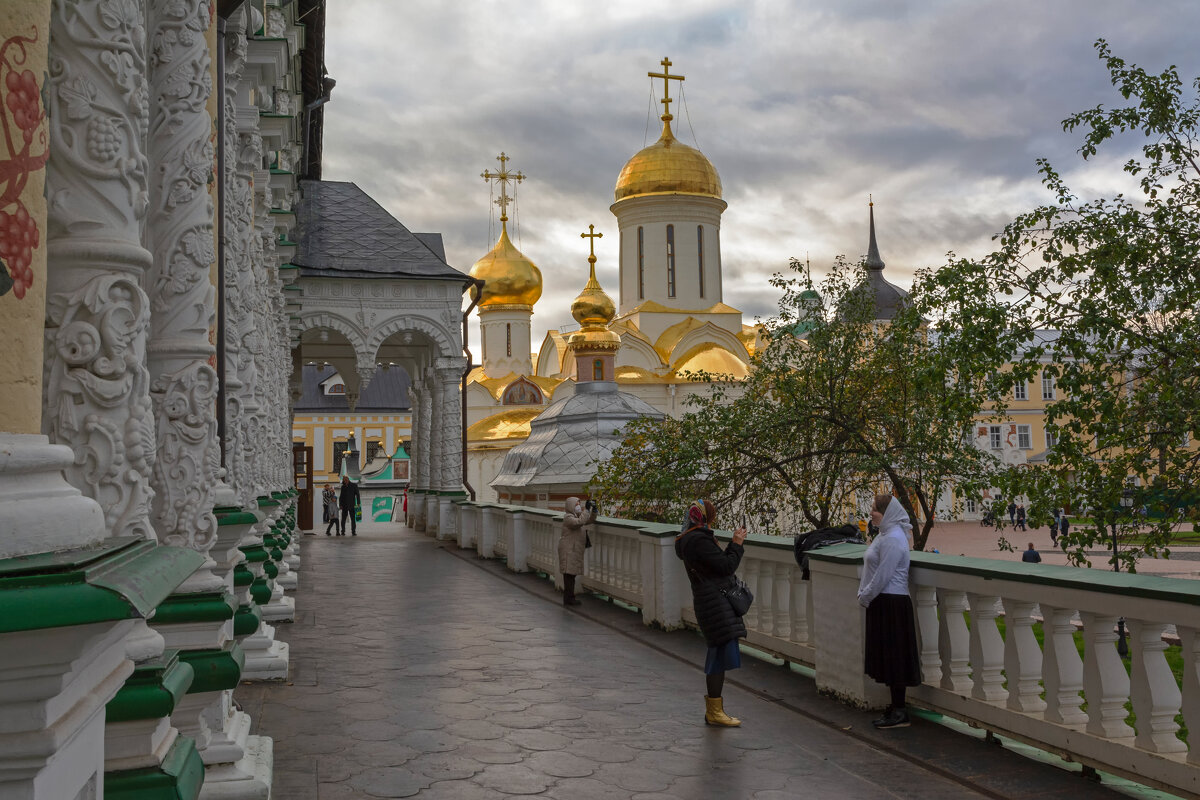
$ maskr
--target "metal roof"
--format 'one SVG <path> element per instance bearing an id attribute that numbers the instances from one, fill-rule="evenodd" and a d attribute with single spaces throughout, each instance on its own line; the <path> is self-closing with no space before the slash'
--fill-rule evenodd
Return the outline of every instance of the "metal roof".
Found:
<path id="1" fill-rule="evenodd" d="M 330 181 L 301 181 L 302 198 L 297 207 L 297 251 L 291 262 L 301 268 L 300 276 L 379 278 L 405 277 L 470 282 L 470 277 L 447 264 L 440 234 L 411 232 L 354 183 Z"/>
<path id="2" fill-rule="evenodd" d="M 391 414 L 410 411 L 408 391 L 411 384 L 407 372 L 401 367 L 392 367 L 386 370 L 378 367 L 366 390 L 362 391 L 354 413 L 384 413 Z M 302 396 L 294 406 L 296 413 L 350 413 L 345 395 L 326 395 L 319 384 L 339 373 L 331 366 L 304 365 L 302 375 Z"/>

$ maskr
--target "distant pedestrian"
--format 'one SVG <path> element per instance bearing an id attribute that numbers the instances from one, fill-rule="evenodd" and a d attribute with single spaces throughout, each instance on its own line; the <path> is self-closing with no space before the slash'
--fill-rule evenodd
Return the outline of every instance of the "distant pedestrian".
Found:
<path id="1" fill-rule="evenodd" d="M 576 497 L 568 497 L 564 505 L 564 514 L 558 548 L 559 567 L 563 577 L 564 588 L 563 605 L 581 605 L 575 594 L 575 579 L 583 572 L 585 550 L 587 546 L 587 534 L 584 527 L 596 519 L 596 505 L 589 499 L 585 508 Z"/>
<path id="2" fill-rule="evenodd" d="M 349 476 L 343 476 L 338 502 L 341 512 L 341 529 L 339 535 L 345 536 L 347 516 L 349 516 L 351 527 L 351 534 L 356 537 L 356 508 L 360 499 L 359 486 L 350 480 Z"/>
<path id="3" fill-rule="evenodd" d="M 1061 512 L 1059 519 L 1059 538 L 1065 540 L 1068 534 L 1070 526 L 1065 510 Z"/>
<path id="4" fill-rule="evenodd" d="M 1060 511 L 1057 509 L 1053 509 L 1053 517 L 1050 526 L 1050 536 L 1052 541 L 1052 545 L 1057 546 L 1060 526 Z"/>
<path id="5" fill-rule="evenodd" d="M 1040 563 L 1042 559 L 1039 552 L 1034 548 L 1034 544 L 1031 541 L 1028 545 L 1028 549 L 1022 554 L 1022 561 L 1026 563 Z"/>
<path id="6" fill-rule="evenodd" d="M 876 495 L 871 517 L 881 531 L 866 551 L 858 595 L 859 604 L 866 608 L 864 670 L 872 679 L 889 686 L 892 701 L 883 717 L 872 722 L 877 729 L 907 727 L 910 723 L 905 704 L 906 687 L 921 685 L 921 674 L 912 602 L 909 593 L 909 571 L 910 561 L 908 536 L 912 526 L 907 513 L 898 499 L 886 494 Z"/>
<path id="7" fill-rule="evenodd" d="M 1016 511 L 1016 528 L 1022 531 L 1026 531 L 1026 510 L 1024 504 L 1019 504 Z"/>
<path id="8" fill-rule="evenodd" d="M 323 515 L 324 521 L 328 523 L 326 528 L 325 535 L 330 536 L 331 527 L 335 532 L 339 531 L 338 522 L 338 507 L 337 498 L 332 483 L 327 483 L 322 493 Z"/>
<path id="9" fill-rule="evenodd" d="M 1017 505 L 1013 502 L 1010 502 L 1007 508 L 1007 511 L 1010 518 L 1010 524 L 1015 524 L 1015 518 L 1017 509 Z"/>
<path id="10" fill-rule="evenodd" d="M 733 534 L 732 541 L 722 550 L 713 532 L 716 519 L 716 508 L 709 500 L 698 500 L 689 507 L 682 531 L 675 539 L 675 553 L 684 563 L 692 592 L 694 613 L 708 646 L 705 667 L 707 693 L 705 697 L 705 724 L 725 727 L 738 727 L 741 721 L 724 712 L 722 695 L 725 671 L 741 667 L 738 640 L 748 635 L 745 624 L 722 591 L 736 585 L 735 574 L 744 554 L 745 527 L 739 527 Z"/>

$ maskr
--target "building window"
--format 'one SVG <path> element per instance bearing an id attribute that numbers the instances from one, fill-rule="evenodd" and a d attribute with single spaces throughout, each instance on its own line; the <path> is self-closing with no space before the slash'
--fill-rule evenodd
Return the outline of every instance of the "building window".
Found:
<path id="1" fill-rule="evenodd" d="M 644 299 L 644 233 L 643 228 L 639 226 L 637 230 L 637 265 L 638 287 L 638 296 L 639 300 Z"/>
<path id="2" fill-rule="evenodd" d="M 990 448 L 994 450 L 1000 450 L 1002 447 L 1002 430 L 1000 425 L 990 425 L 988 429 L 989 431 L 989 440 Z"/>
<path id="3" fill-rule="evenodd" d="M 506 325 L 506 355 L 511 358 L 512 355 L 512 348 L 511 327 L 510 323 Z"/>
<path id="4" fill-rule="evenodd" d="M 675 268 L 675 256 L 674 225 L 667 225 L 666 230 L 667 281 L 668 297 L 673 298 L 676 296 Z"/>
<path id="5" fill-rule="evenodd" d="M 1028 450 L 1032 450 L 1032 439 L 1031 426 L 1027 424 L 1017 425 L 1017 437 L 1019 449 Z"/>
<path id="6" fill-rule="evenodd" d="M 604 377 L 603 360 L 599 359 L 595 359 L 593 362 L 593 374 L 592 379 L 595 381 L 603 381 Z"/>
<path id="7" fill-rule="evenodd" d="M 1026 382 L 1022 380 L 1014 385 L 1014 399 L 1020 401 L 1027 400 L 1028 398 Z"/>
<path id="8" fill-rule="evenodd" d="M 1042 400 L 1052 400 L 1056 399 L 1056 391 L 1054 374 L 1043 372 L 1042 379 Z"/>
<path id="9" fill-rule="evenodd" d="M 967 498 L 965 501 L 965 508 L 966 512 L 972 514 L 976 513 L 976 501 L 972 498 Z"/>
<path id="10" fill-rule="evenodd" d="M 1057 442 L 1057 438 L 1054 432 L 1048 428 L 1045 431 L 1045 445 L 1047 449 L 1049 449 L 1055 446 Z"/>
<path id="11" fill-rule="evenodd" d="M 698 272 L 699 282 L 699 297 L 704 298 L 704 260 L 703 237 L 703 226 L 697 226 L 697 233 Z"/>

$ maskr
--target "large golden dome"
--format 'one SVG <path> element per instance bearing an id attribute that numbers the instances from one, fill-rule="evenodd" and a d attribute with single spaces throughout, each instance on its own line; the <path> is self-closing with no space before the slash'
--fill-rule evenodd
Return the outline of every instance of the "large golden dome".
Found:
<path id="1" fill-rule="evenodd" d="M 662 134 L 659 140 L 634 155 L 625 165 L 618 178 L 615 189 L 615 197 L 617 201 L 627 197 L 660 193 L 682 193 L 721 198 L 722 189 L 718 173 L 711 163 L 700 151 L 681 143 L 672 134 L 669 118 L 665 120 Z"/>
<path id="2" fill-rule="evenodd" d="M 502 226 L 500 238 L 490 252 L 477 261 L 470 270 L 470 276 L 486 281 L 479 302 L 480 308 L 505 305 L 533 306 L 542 294 L 543 282 L 541 273 L 537 266 L 517 249 L 508 237 L 506 226 Z M 472 288 L 472 298 L 478 290 Z"/>

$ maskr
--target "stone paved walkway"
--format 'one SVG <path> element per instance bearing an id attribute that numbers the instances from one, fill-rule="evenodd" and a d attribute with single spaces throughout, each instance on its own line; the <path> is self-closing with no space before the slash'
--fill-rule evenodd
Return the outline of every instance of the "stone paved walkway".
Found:
<path id="1" fill-rule="evenodd" d="M 964 798 L 979 797 L 1104 798 L 1119 796 L 1100 786 L 919 718 L 911 728 L 880 733 L 868 724 L 872 716 L 816 695 L 808 678 L 752 658 L 726 683 L 726 705 L 745 725 L 736 731 L 703 726 L 703 642 L 692 632 L 663 633 L 643 628 L 636 615 L 589 596 L 580 611 L 564 611 L 544 579 L 507 574 L 501 565 L 395 526 L 362 526 L 359 537 L 304 537 L 297 623 L 276 628 L 291 645 L 292 673 L 290 683 L 240 686 L 235 696 L 252 714 L 258 732 L 275 738 L 275 800 L 319 800 L 413 796 L 467 800 L 527 794 L 566 800 L 745 798 Z"/>

